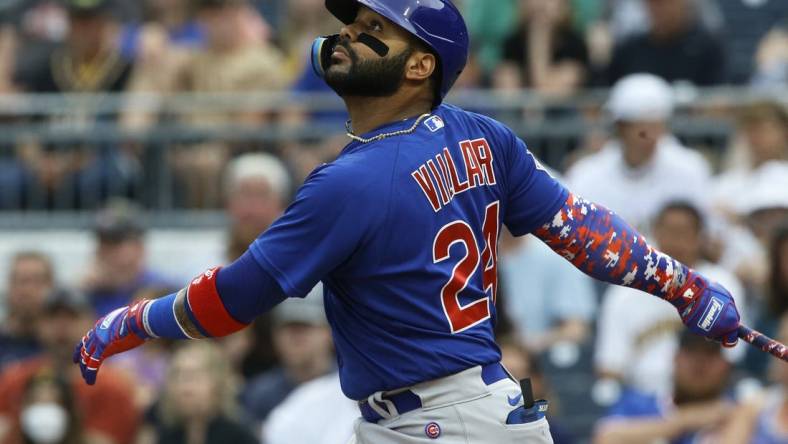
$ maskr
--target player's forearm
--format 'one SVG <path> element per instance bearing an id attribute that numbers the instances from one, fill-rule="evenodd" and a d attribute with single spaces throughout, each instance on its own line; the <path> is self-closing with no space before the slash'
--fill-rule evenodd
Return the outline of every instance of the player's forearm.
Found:
<path id="1" fill-rule="evenodd" d="M 142 317 L 145 330 L 150 336 L 177 339 L 194 339 L 225 336 L 244 328 L 256 317 L 282 301 L 285 297 L 273 279 L 259 267 L 249 252 L 227 267 L 209 270 L 193 280 L 188 286 L 178 292 L 154 301 L 146 306 Z"/>
<path id="2" fill-rule="evenodd" d="M 642 235 L 611 211 L 570 194 L 564 206 L 550 222 L 533 233 L 559 254 L 571 262 L 579 269 L 590 276 L 606 282 L 638 289 L 680 305 L 677 300 L 680 291 L 694 274 L 687 266 L 651 247 Z"/>

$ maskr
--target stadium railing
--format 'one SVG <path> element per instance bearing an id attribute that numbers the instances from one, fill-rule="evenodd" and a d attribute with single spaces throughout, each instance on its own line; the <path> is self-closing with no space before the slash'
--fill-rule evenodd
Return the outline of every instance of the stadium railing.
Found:
<path id="1" fill-rule="evenodd" d="M 332 94 L 302 95 L 257 92 L 240 94 L 117 95 L 105 94 L 74 94 L 0 95 L 0 229 L 71 228 L 84 226 L 91 219 L 92 211 L 112 196 L 121 195 L 140 202 L 149 212 L 151 225 L 159 227 L 219 227 L 224 220 L 219 206 L 197 209 L 178 196 L 181 191 L 169 153 L 208 142 L 243 145 L 243 150 L 264 150 L 276 152 L 282 144 L 297 145 L 302 149 L 310 149 L 330 137 L 344 134 L 344 113 L 341 101 Z M 569 155 L 586 146 L 593 135 L 602 137 L 609 132 L 610 123 L 605 117 L 604 106 L 608 90 L 589 90 L 577 95 L 565 97 L 549 97 L 530 92 L 461 91 L 448 98 L 454 104 L 495 117 L 511 126 L 527 143 L 530 149 L 546 163 L 561 171 Z M 709 153 L 711 158 L 719 158 L 729 144 L 734 128 L 733 111 L 742 105 L 766 99 L 788 104 L 788 87 L 775 91 L 762 91 L 743 88 L 695 89 L 687 86 L 676 88 L 677 112 L 672 124 L 673 132 L 688 145 Z M 242 112 L 257 112 L 272 116 L 297 113 L 307 116 L 298 124 L 279 124 L 274 116 L 268 123 L 253 126 L 238 124 L 200 125 L 188 122 L 201 115 L 228 115 Z M 151 124 L 143 128 L 130 129 L 117 123 L 128 112 L 151 117 Z M 133 177 L 127 177 L 129 165 L 115 155 L 130 146 L 136 154 Z M 57 171 L 57 162 L 72 163 L 70 172 Z M 40 183 L 43 174 L 52 184 L 48 188 Z"/>

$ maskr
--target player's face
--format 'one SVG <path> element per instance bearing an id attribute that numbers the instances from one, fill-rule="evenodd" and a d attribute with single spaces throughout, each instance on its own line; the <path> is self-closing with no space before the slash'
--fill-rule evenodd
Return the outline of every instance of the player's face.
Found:
<path id="1" fill-rule="evenodd" d="M 406 32 L 382 16 L 363 6 L 359 11 L 355 22 L 342 28 L 339 39 L 331 58 L 331 64 L 326 71 L 325 81 L 339 96 L 389 97 L 399 90 L 404 81 L 404 72 L 407 63 L 414 52 L 409 36 Z M 384 57 L 378 54 L 369 46 L 360 42 L 357 38 L 363 33 L 376 38 L 390 49 Z"/>

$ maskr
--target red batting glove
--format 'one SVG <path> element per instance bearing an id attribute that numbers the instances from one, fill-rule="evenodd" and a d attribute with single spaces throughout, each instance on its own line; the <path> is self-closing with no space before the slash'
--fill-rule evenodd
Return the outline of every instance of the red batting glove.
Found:
<path id="1" fill-rule="evenodd" d="M 73 356 L 73 362 L 79 364 L 83 379 L 90 385 L 94 384 L 99 370 L 104 360 L 110 356 L 138 347 L 146 340 L 151 338 L 143 326 L 142 317 L 146 305 L 152 301 L 143 299 L 130 306 L 119 308 L 99 319 L 93 328 L 87 332 L 75 349 Z"/>

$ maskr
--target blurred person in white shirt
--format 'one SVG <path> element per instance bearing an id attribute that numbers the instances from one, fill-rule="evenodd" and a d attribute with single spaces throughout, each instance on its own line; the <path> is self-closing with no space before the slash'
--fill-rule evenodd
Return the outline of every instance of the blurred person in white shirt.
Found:
<path id="1" fill-rule="evenodd" d="M 745 106 L 737 115 L 737 137 L 730 151 L 729 168 L 714 180 L 712 197 L 714 208 L 731 218 L 736 218 L 736 213 L 753 197 L 747 191 L 752 189 L 765 170 L 779 166 L 788 167 L 788 112 L 780 103 L 769 101 L 762 101 Z"/>
<path id="2" fill-rule="evenodd" d="M 734 217 L 743 224 L 733 226 L 753 239 L 747 250 L 729 252 L 729 255 L 738 254 L 738 261 L 731 261 L 735 266 L 736 273 L 756 295 L 762 293 L 768 276 L 768 263 L 767 254 L 774 231 L 788 219 L 788 163 L 771 161 L 760 167 L 735 193 L 738 198 L 734 207 Z M 742 239 L 732 239 L 740 243 Z"/>
<path id="3" fill-rule="evenodd" d="M 669 394 L 672 380 L 672 357 L 676 351 L 682 324 L 677 314 L 670 305 L 656 299 L 641 300 L 637 290 L 611 286 L 603 296 L 598 325 L 598 333 L 594 360 L 596 369 L 602 379 L 613 379 L 645 393 L 660 395 Z M 723 285 L 731 291 L 742 314 L 743 323 L 748 321 L 742 286 L 735 276 L 723 269 L 702 259 L 701 248 L 704 242 L 704 222 L 701 212 L 691 204 L 682 202 L 668 203 L 659 213 L 654 222 L 654 240 L 659 249 Z M 739 361 L 746 350 L 742 347 L 725 350 L 727 359 L 734 361 Z M 636 299 L 640 301 L 636 304 L 627 303 Z"/>
<path id="4" fill-rule="evenodd" d="M 664 80 L 649 74 L 634 74 L 621 79 L 613 88 L 606 109 L 614 124 L 615 137 L 607 142 L 601 150 L 578 161 L 567 173 L 567 184 L 583 197 L 599 203 L 614 211 L 639 230 L 646 231 L 648 225 L 660 208 L 670 201 L 685 200 L 701 207 L 709 192 L 710 165 L 700 154 L 684 146 L 669 131 L 669 121 L 673 115 L 674 105 L 673 90 Z"/>
<path id="5" fill-rule="evenodd" d="M 277 407 L 271 412 L 262 429 L 263 444 L 346 444 L 353 434 L 355 421 L 359 416 L 358 405 L 343 395 L 340 386 L 338 373 L 334 372 L 306 383 L 297 388 Z"/>

